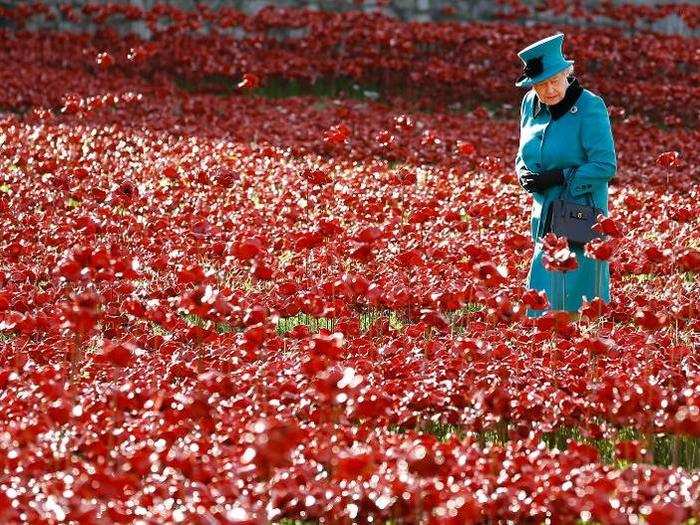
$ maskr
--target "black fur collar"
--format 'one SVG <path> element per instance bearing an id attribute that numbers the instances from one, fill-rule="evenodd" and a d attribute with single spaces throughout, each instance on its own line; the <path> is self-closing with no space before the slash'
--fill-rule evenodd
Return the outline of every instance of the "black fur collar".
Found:
<path id="1" fill-rule="evenodd" d="M 553 105 L 549 106 L 540 102 L 539 97 L 535 94 L 534 101 L 533 116 L 537 116 L 537 115 L 543 107 L 547 107 L 552 115 L 552 119 L 556 120 L 561 117 L 569 111 L 570 111 L 580 96 L 583 90 L 578 80 L 574 77 L 568 77 L 570 82 L 566 90 L 564 98 L 559 102 Z"/>

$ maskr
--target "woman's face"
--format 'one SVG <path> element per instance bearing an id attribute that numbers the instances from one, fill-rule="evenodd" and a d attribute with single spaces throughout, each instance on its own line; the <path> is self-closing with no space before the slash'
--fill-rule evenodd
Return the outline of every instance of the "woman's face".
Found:
<path id="1" fill-rule="evenodd" d="M 558 103 L 564 98 L 566 90 L 568 86 L 567 75 L 567 70 L 565 70 L 550 78 L 535 84 L 533 86 L 541 102 L 548 105 L 552 105 Z"/>

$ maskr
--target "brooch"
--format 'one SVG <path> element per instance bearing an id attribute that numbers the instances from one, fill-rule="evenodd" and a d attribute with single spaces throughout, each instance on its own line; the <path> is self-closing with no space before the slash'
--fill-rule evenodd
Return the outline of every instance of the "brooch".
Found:
<path id="1" fill-rule="evenodd" d="M 572 112 L 570 113 L 576 113 L 577 111 L 577 107 L 575 106 L 573 106 L 570 111 Z"/>

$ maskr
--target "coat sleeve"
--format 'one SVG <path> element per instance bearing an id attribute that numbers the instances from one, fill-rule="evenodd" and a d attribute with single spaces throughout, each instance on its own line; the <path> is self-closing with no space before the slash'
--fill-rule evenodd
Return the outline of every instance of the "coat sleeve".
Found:
<path id="1" fill-rule="evenodd" d="M 515 167 L 516 177 L 521 187 L 520 181 L 520 177 L 527 168 L 521 156 L 520 147 L 518 149 L 515 159 Z M 524 124 L 525 116 L 524 114 L 525 110 L 525 104 L 527 97 L 527 92 L 523 97 L 520 108 L 520 130 L 522 130 Z"/>
<path id="2" fill-rule="evenodd" d="M 601 97 L 597 96 L 592 99 L 592 106 L 583 117 L 581 124 L 581 141 L 585 153 L 586 161 L 579 166 L 564 170 L 564 174 L 572 196 L 576 197 L 588 192 L 593 192 L 614 177 L 617 169 L 617 164 L 615 148 L 609 116 L 604 102 Z"/>

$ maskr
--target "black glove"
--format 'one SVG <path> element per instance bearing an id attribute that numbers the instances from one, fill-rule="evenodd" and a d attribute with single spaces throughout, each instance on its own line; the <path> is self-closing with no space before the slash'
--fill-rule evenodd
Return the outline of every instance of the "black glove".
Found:
<path id="1" fill-rule="evenodd" d="M 537 183 L 541 189 L 538 191 L 543 191 L 553 186 L 559 185 L 563 185 L 565 182 L 565 178 L 562 169 L 555 169 L 541 172 L 537 178 Z"/>
<path id="2" fill-rule="evenodd" d="M 523 188 L 530 192 L 542 192 L 552 186 L 559 185 L 563 185 L 565 182 L 565 178 L 562 170 L 560 169 L 546 171 L 539 173 L 532 172 L 526 169 L 521 171 L 518 177 L 518 181 Z"/>
<path id="3" fill-rule="evenodd" d="M 539 174 L 534 173 L 526 169 L 519 171 L 518 177 L 518 181 L 521 186 L 527 191 L 531 193 L 535 191 L 541 191 L 537 188 L 539 187 L 537 180 Z"/>

